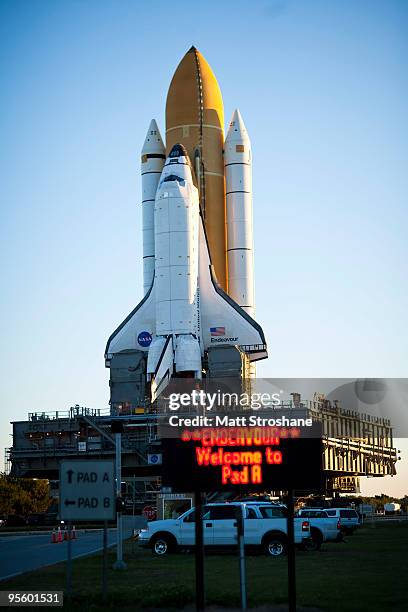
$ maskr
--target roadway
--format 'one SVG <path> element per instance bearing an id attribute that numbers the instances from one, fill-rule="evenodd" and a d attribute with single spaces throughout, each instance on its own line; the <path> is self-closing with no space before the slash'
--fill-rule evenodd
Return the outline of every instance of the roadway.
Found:
<path id="1" fill-rule="evenodd" d="M 67 560 L 67 542 L 51 543 L 51 532 L 46 535 L 21 535 L 15 534 L 0 536 L 0 581 L 10 577 Z M 103 548 L 103 530 L 96 530 L 77 533 L 77 539 L 72 541 L 72 558 L 95 554 Z M 145 525 L 146 521 L 140 517 L 124 516 L 123 540 L 129 538 L 132 533 L 132 528 L 138 529 Z M 116 542 L 116 528 L 108 529 L 108 546 L 113 546 Z"/>

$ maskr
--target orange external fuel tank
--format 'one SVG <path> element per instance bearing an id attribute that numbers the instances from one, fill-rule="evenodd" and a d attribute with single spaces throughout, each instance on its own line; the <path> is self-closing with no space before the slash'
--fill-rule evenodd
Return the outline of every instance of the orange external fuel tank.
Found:
<path id="1" fill-rule="evenodd" d="M 224 113 L 221 92 L 216 79 L 208 63 L 195 47 L 191 47 L 179 64 L 172 79 L 167 96 L 166 107 L 166 148 L 167 156 L 175 143 L 183 144 L 188 153 L 196 175 L 196 181 L 200 196 L 200 203 L 208 240 L 211 259 L 218 282 L 224 290 L 228 291 L 227 266 L 225 187 L 223 149 L 224 141 Z"/>

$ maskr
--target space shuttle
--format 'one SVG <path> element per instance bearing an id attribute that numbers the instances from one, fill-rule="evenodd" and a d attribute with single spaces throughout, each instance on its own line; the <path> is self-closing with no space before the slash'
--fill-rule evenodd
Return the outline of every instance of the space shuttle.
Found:
<path id="1" fill-rule="evenodd" d="M 192 47 L 183 58 L 172 79 L 166 102 L 166 149 L 155 121 L 151 121 L 141 153 L 143 240 L 143 268 L 144 298 L 109 337 L 104 357 L 108 367 L 113 356 L 129 350 L 137 350 L 147 353 L 146 382 L 150 384 L 151 401 L 157 398 L 174 377 L 201 379 L 205 374 L 204 364 L 208 350 L 222 346 L 236 346 L 251 363 L 267 357 L 266 341 L 261 327 L 254 318 L 252 202 L 252 158 L 250 140 L 239 110 L 234 112 L 225 141 L 223 129 L 224 118 L 221 92 L 211 68 L 196 48 Z"/>

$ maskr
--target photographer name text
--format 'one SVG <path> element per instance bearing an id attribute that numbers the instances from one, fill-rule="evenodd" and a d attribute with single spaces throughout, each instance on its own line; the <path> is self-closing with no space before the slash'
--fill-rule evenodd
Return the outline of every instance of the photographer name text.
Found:
<path id="1" fill-rule="evenodd" d="M 299 427 L 312 427 L 312 418 L 291 418 L 282 415 L 276 418 L 262 417 L 258 415 L 242 415 L 238 416 L 218 415 L 213 416 L 199 415 L 192 417 L 184 417 L 177 415 L 171 415 L 168 420 L 168 424 L 172 427 Z"/>

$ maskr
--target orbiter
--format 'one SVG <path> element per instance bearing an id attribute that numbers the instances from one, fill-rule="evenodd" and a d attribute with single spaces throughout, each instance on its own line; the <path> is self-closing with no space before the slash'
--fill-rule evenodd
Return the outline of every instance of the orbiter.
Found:
<path id="1" fill-rule="evenodd" d="M 142 189 L 144 298 L 108 339 L 105 356 L 108 367 L 113 355 L 130 349 L 148 352 L 146 376 L 151 385 L 151 398 L 155 399 L 173 377 L 187 377 L 202 378 L 205 356 L 210 347 L 232 345 L 244 352 L 251 363 L 267 357 L 266 342 L 262 328 L 254 319 L 252 196 L 252 161 L 250 140 L 239 111 L 234 112 L 225 141 L 223 128 L 224 120 L 221 92 L 211 68 L 196 48 L 192 47 L 183 58 L 174 75 L 168 92 L 166 106 L 166 152 L 157 124 L 152 120 L 143 146 L 141 159 Z"/>

